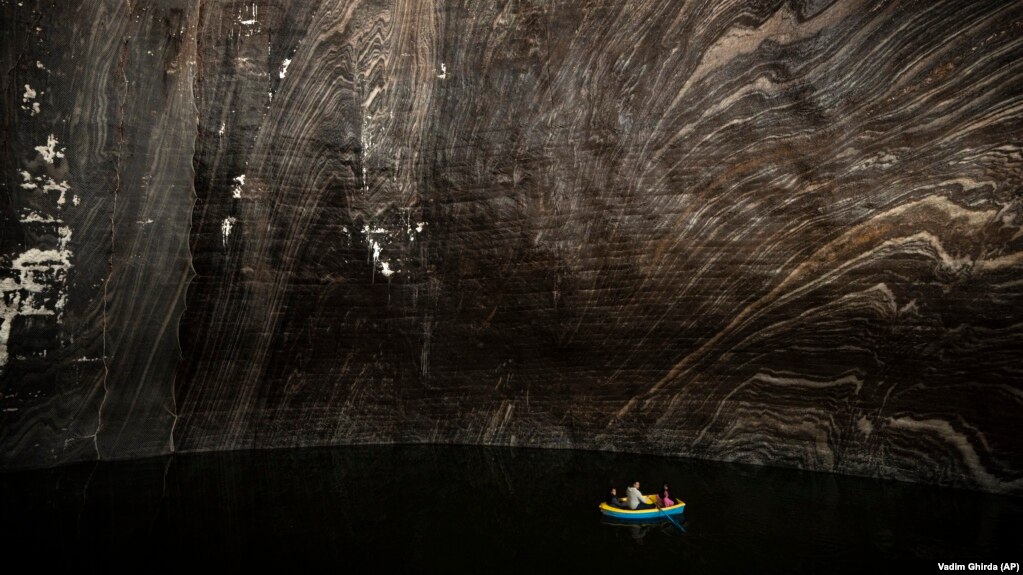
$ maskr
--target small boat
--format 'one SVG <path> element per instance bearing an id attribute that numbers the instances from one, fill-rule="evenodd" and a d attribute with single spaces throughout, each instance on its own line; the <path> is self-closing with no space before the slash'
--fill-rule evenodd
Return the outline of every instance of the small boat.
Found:
<path id="1" fill-rule="evenodd" d="M 671 506 L 651 509 L 635 510 L 625 509 L 611 506 L 604 502 L 600 504 L 599 508 L 601 513 L 606 516 L 615 518 L 619 520 L 636 521 L 652 521 L 663 520 L 667 517 L 675 517 L 684 514 L 685 502 L 679 501 Z M 648 495 L 643 497 L 648 504 L 656 504 L 654 495 Z"/>

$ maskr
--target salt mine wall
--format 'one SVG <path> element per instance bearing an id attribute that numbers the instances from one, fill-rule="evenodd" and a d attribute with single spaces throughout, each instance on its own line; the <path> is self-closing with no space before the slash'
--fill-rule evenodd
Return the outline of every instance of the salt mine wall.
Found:
<path id="1" fill-rule="evenodd" d="M 775 465 L 1023 494 L 1023 442 L 1017 432 L 1023 401 L 1023 3 L 1003 1 L 773 1 L 581 0 L 39 1 L 3 0 L 2 13 L 3 127 L 0 257 L 0 466 L 8 469 L 178 452 L 359 443 L 437 442 L 635 451 Z"/>

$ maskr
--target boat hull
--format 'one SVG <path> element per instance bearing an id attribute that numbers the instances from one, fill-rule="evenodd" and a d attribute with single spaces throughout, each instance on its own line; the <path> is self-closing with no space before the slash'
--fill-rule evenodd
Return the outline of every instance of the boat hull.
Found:
<path id="1" fill-rule="evenodd" d="M 612 507 L 606 503 L 601 503 L 599 507 L 600 511 L 604 516 L 614 518 L 617 520 L 643 522 L 662 520 L 669 516 L 674 518 L 680 516 L 684 513 L 685 503 L 680 501 L 674 505 L 669 507 L 640 510 L 635 510 L 623 509 Z M 653 504 L 651 497 L 647 495 L 646 502 Z"/>

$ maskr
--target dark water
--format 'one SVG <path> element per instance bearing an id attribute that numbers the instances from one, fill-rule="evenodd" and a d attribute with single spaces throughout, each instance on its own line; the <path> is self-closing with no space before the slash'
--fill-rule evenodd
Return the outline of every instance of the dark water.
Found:
<path id="1" fill-rule="evenodd" d="M 914 572 L 936 572 L 938 562 L 1023 562 L 1023 500 L 980 493 L 771 468 L 624 454 L 469 447 L 389 446 L 198 454 L 125 462 L 110 462 L 0 475 L 1 554 L 6 565 L 28 562 L 37 571 L 159 572 L 200 568 L 233 571 L 323 568 L 359 572 L 515 573 L 530 572 L 693 573 L 716 572 L 840 572 L 910 566 Z M 621 486 L 635 476 L 649 492 L 666 479 L 688 505 L 682 531 L 671 524 L 626 527 L 603 524 L 596 508 L 610 480 Z"/>

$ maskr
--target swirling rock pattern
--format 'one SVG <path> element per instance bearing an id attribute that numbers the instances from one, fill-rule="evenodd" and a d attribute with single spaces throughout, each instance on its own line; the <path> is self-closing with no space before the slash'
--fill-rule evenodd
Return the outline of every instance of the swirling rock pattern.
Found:
<path id="1" fill-rule="evenodd" d="M 616 449 L 783 465 L 1022 493 L 1023 449 L 1013 423 L 1023 412 L 1021 243 L 1023 164 L 1023 5 L 1017 2 L 722 1 L 626 0 L 447 2 L 421 0 L 213 2 L 183 1 L 26 8 L 4 3 L 5 104 L 4 235 L 7 348 L 4 382 L 3 462 L 14 465 L 159 452 L 359 442 L 448 442 Z M 60 256 L 47 264 L 53 302 L 14 303 L 7 292 L 26 291 L 17 258 L 33 247 Z M 37 115 L 27 89 L 43 72 L 68 79 Z M 71 243 L 33 228 L 25 209 L 69 224 Z M 47 161 L 49 133 L 65 148 L 66 179 Z M 81 191 L 81 203 L 53 205 L 61 182 Z M 10 396 L 31 380 L 39 394 Z"/>
<path id="2" fill-rule="evenodd" d="M 130 457 L 170 451 L 176 412 L 173 389 L 180 350 L 176 332 L 189 276 L 188 227 L 193 205 L 192 161 L 195 138 L 195 116 L 192 93 L 196 8 L 185 1 L 127 3 L 111 2 L 2 2 L 3 124 L 0 279 L 3 295 L 0 334 L 0 461 L 5 467 L 46 464 L 92 458 Z"/>

